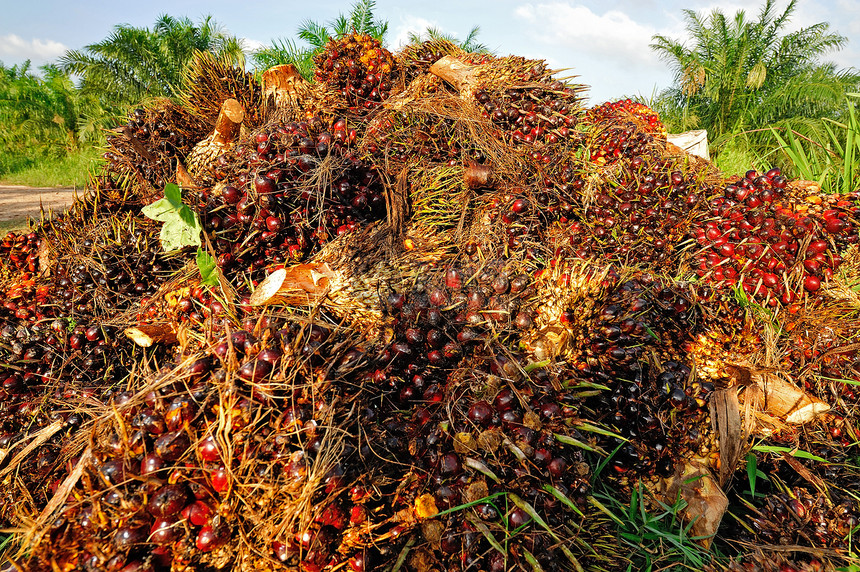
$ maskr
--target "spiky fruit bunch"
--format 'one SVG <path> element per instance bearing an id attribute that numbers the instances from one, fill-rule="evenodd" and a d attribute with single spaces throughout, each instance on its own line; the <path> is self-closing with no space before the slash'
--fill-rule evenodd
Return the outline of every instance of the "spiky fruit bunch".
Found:
<path id="1" fill-rule="evenodd" d="M 577 389 L 562 383 L 570 373 L 561 368 L 542 369 L 521 353 L 503 350 L 535 325 L 528 307 L 535 295 L 533 281 L 523 274 L 513 275 L 502 260 L 471 264 L 463 263 L 427 276 L 405 293 L 395 292 L 388 296 L 386 314 L 390 317 L 391 341 L 355 383 L 365 396 L 369 447 L 383 463 L 378 470 L 397 485 L 397 501 L 388 510 L 415 515 L 414 522 L 402 518 L 397 535 L 421 542 L 410 560 L 410 570 L 432 565 L 451 570 L 468 570 L 486 557 L 487 570 L 500 570 L 513 559 L 524 566 L 532 559 L 548 570 L 564 569 L 569 561 L 565 551 L 555 546 L 550 529 L 564 524 L 568 511 L 587 510 L 588 469 L 581 447 L 588 440 L 577 428 Z M 495 552 L 483 529 L 498 535 L 507 529 L 512 549 L 506 554 Z M 600 518 L 595 516 L 588 534 L 600 535 Z"/>
<path id="2" fill-rule="evenodd" d="M 40 241 L 39 236 L 34 232 L 17 234 L 9 231 L 0 244 L 0 271 L 10 274 L 17 273 L 16 271 L 25 270 L 32 273 L 37 271 L 39 267 L 38 252 Z"/>
<path id="3" fill-rule="evenodd" d="M 103 154 L 106 164 L 104 174 L 132 188 L 139 190 L 145 203 L 163 189 L 166 184 L 174 179 L 177 161 L 183 160 L 197 141 L 207 130 L 207 124 L 200 118 L 183 113 L 177 104 L 165 99 L 143 109 L 139 107 L 130 113 L 126 124 L 110 131 L 107 136 L 109 150 Z"/>
<path id="4" fill-rule="evenodd" d="M 205 229 L 209 232 L 222 270 L 231 274 L 264 268 L 267 260 L 279 264 L 289 260 L 301 260 L 335 237 L 386 215 L 381 181 L 376 171 L 347 150 L 356 135 L 343 119 L 334 121 L 330 130 L 320 121 L 312 119 L 307 122 L 270 124 L 256 133 L 250 140 L 239 145 L 233 157 L 223 157 L 224 174 L 230 173 L 214 193 L 202 192 L 196 206 Z M 322 163 L 338 172 L 321 187 L 313 182 Z"/>
<path id="5" fill-rule="evenodd" d="M 620 164 L 617 174 L 617 184 L 593 189 L 590 202 L 572 194 L 570 201 L 571 206 L 563 221 L 565 227 L 560 233 L 560 239 L 568 238 L 563 248 L 573 256 L 584 259 L 610 259 L 623 264 L 637 263 L 660 267 L 668 264 L 677 254 L 676 250 L 692 224 L 704 214 L 705 196 L 701 191 L 694 172 L 685 171 L 673 161 L 637 156 Z M 572 189 L 584 187 L 580 179 L 569 185 Z"/>
<path id="6" fill-rule="evenodd" d="M 729 572 L 823 572 L 829 569 L 825 563 L 820 559 L 811 555 L 807 555 L 800 553 L 787 553 L 783 551 L 773 551 L 765 552 L 760 550 L 744 556 L 727 564 L 724 569 Z M 708 572 L 717 571 L 716 567 L 707 567 Z"/>
<path id="7" fill-rule="evenodd" d="M 630 121 L 634 122 L 638 130 L 651 135 L 665 137 L 666 130 L 657 113 L 644 104 L 625 99 L 613 102 L 607 102 L 599 106 L 589 109 L 586 116 L 586 121 L 593 125 L 602 125 L 606 126 Z"/>
<path id="8" fill-rule="evenodd" d="M 695 292 L 677 288 L 645 274 L 618 283 L 603 296 L 587 319 L 577 318 L 574 308 L 568 309 L 563 318 L 572 336 L 571 346 L 583 362 L 582 373 L 590 381 L 609 388 L 586 401 L 587 416 L 608 425 L 626 439 L 624 443 L 607 443 L 607 450 L 623 445 L 610 462 L 617 476 L 628 478 L 632 475 L 640 477 L 670 476 L 676 464 L 693 455 L 709 456 L 712 448 L 708 403 L 714 383 L 693 373 L 692 361 L 687 352 L 691 340 L 701 326 L 702 318 Z"/>
<path id="9" fill-rule="evenodd" d="M 599 165 L 613 164 L 621 159 L 629 160 L 636 156 L 658 156 L 662 154 L 665 143 L 665 129 L 656 114 L 646 106 L 632 102 L 628 99 L 612 103 L 607 103 L 587 111 L 583 123 L 592 135 L 590 146 L 590 160 Z"/>
<path id="10" fill-rule="evenodd" d="M 404 70 L 408 84 L 412 80 L 427 72 L 431 65 L 447 55 L 464 55 L 462 49 L 448 40 L 442 39 L 433 39 L 406 46 L 398 53 L 397 57 L 399 64 Z"/>
<path id="11" fill-rule="evenodd" d="M 319 507 L 311 517 L 291 513 L 290 517 L 308 520 L 288 526 L 268 527 L 261 543 L 276 560 L 321 568 L 346 560 L 337 551 L 349 528 L 353 539 L 373 516 L 358 520 L 345 484 L 360 481 L 354 469 L 344 470 L 355 458 L 342 447 L 343 435 L 328 439 L 327 427 L 346 427 L 309 384 L 310 370 L 288 361 L 300 338 L 317 343 L 328 337 L 325 328 L 299 335 L 300 327 L 281 327 L 273 322 L 264 329 L 258 319 L 258 330 L 238 330 L 215 340 L 211 353 L 181 360 L 172 373 L 184 380 L 178 383 L 156 384 L 143 396 L 133 391 L 118 392 L 111 400 L 115 415 L 95 422 L 93 443 L 82 455 L 61 463 L 47 463 L 39 475 L 58 484 L 74 469 L 81 474 L 60 512 L 62 517 L 53 521 L 47 531 L 52 541 L 33 553 L 34 563 L 58 562 L 67 567 L 86 570 L 207 566 L 218 569 L 231 564 L 241 546 L 244 527 L 277 514 L 277 509 L 300 502 L 302 491 L 313 496 Z M 252 488 L 261 486 L 272 491 L 268 502 L 238 511 L 228 508 Z M 316 344 L 302 354 L 337 361 L 341 357 Z M 329 363 L 326 375 L 340 376 L 340 367 Z M 222 401 L 218 394 L 229 386 L 232 398 Z M 224 367 L 235 360 L 239 368 Z"/>
<path id="12" fill-rule="evenodd" d="M 712 218 L 693 229 L 693 236 L 701 248 L 693 260 L 695 271 L 700 278 L 718 286 L 741 287 L 746 294 L 762 304 L 773 307 L 793 305 L 807 297 L 816 297 L 832 278 L 842 263 L 841 253 L 850 245 L 858 243 L 858 216 L 860 205 L 856 196 L 810 197 L 793 197 L 786 194 L 786 181 L 777 168 L 762 175 L 751 169 L 744 177 L 726 184 L 709 204 Z"/>
<path id="13" fill-rule="evenodd" d="M 764 507 L 750 509 L 751 513 L 745 518 L 755 540 L 777 545 L 804 544 L 827 549 L 838 549 L 846 547 L 851 533 L 860 523 L 860 510 L 855 499 L 850 498 L 830 500 L 819 492 L 802 487 L 795 487 L 785 492 L 775 493 L 764 498 Z"/>
<path id="14" fill-rule="evenodd" d="M 391 52 L 384 48 L 379 40 L 365 34 L 350 34 L 338 39 L 329 40 L 323 51 L 314 57 L 317 67 L 315 74 L 316 80 L 326 84 L 340 93 L 352 107 L 366 110 L 373 109 L 389 96 L 394 84 L 397 71 L 397 64 Z"/>
<path id="15" fill-rule="evenodd" d="M 540 155 L 533 158 L 540 162 L 548 163 L 549 155 L 545 160 L 539 149 L 546 144 L 554 144 L 574 138 L 577 134 L 575 129 L 581 109 L 581 101 L 577 95 L 577 90 L 566 86 L 558 81 L 547 83 L 540 89 L 520 89 L 512 88 L 500 93 L 484 89 L 476 91 L 474 95 L 476 101 L 482 108 L 482 115 L 489 120 L 504 133 L 504 139 L 509 144 L 534 144 L 536 153 Z"/>

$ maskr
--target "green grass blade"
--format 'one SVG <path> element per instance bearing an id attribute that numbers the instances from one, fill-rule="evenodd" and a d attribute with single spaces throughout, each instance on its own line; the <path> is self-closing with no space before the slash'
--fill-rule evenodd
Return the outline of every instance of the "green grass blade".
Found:
<path id="1" fill-rule="evenodd" d="M 761 445 L 757 445 L 752 447 L 753 450 L 767 453 L 786 453 L 798 458 L 802 458 L 824 463 L 827 463 L 827 460 L 806 451 L 793 449 L 788 447 L 775 446 Z"/>
<path id="2" fill-rule="evenodd" d="M 558 543 L 565 555 L 574 567 L 577 572 L 584 572 L 583 568 L 576 558 L 566 547 L 559 536 L 555 533 L 530 504 L 514 493 L 510 493 L 509 497 L 516 506 L 527 513 L 540 527 L 547 531 L 554 540 Z"/>
<path id="3" fill-rule="evenodd" d="M 587 498 L 590 504 L 605 514 L 611 519 L 618 525 L 622 527 L 625 526 L 624 522 L 617 516 L 613 513 L 597 499 L 594 496 L 590 495 Z"/>
<path id="4" fill-rule="evenodd" d="M 551 494 L 564 505 L 579 516 L 584 518 L 585 516 L 580 510 L 567 496 L 554 486 L 547 484 L 543 485 L 543 489 Z"/>
<path id="5" fill-rule="evenodd" d="M 750 488 L 751 496 L 755 499 L 755 489 L 757 473 L 757 459 L 754 453 L 750 452 L 747 456 L 747 472 Z"/>
<path id="6" fill-rule="evenodd" d="M 522 548 L 522 552 L 525 559 L 531 565 L 533 572 L 544 572 L 544 570 L 541 566 L 537 560 L 533 555 L 533 554 L 524 548 Z"/>
<path id="7" fill-rule="evenodd" d="M 854 162 L 856 149 L 855 144 L 857 131 L 859 126 L 853 104 L 849 101 L 848 108 L 849 118 L 843 163 L 843 175 L 841 192 L 846 193 L 852 190 L 852 183 L 854 175 Z"/>
<path id="8" fill-rule="evenodd" d="M 609 430 L 605 429 L 587 422 L 581 422 L 573 426 L 579 430 L 589 432 L 610 437 L 612 437 L 624 442 L 629 442 L 629 440 L 618 434 Z"/>
<path id="9" fill-rule="evenodd" d="M 572 437 L 556 433 L 554 433 L 554 437 L 561 443 L 581 448 L 588 451 L 598 453 L 605 456 L 608 454 L 599 447 L 593 447 L 583 442 Z"/>

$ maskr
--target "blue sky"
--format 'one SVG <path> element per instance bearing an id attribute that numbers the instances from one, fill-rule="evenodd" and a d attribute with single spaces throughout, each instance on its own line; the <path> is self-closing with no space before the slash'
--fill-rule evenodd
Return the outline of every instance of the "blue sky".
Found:
<path id="1" fill-rule="evenodd" d="M 683 8 L 706 13 L 717 7 L 730 16 L 744 7 L 751 18 L 757 15 L 760 5 L 742 1 L 674 0 L 625 0 L 529 2 L 517 0 L 482 2 L 463 0 L 422 0 L 407 2 L 377 0 L 376 16 L 389 21 L 388 47 L 397 48 L 411 31 L 421 31 L 430 25 L 463 38 L 473 25 L 481 25 L 479 39 L 499 55 L 510 54 L 546 59 L 553 68 L 570 68 L 566 75 L 576 74 L 581 82 L 590 86 L 591 104 L 638 93 L 647 97 L 672 83 L 669 69 L 648 46 L 652 35 L 660 33 L 678 39 L 684 39 Z M 309 19 L 325 22 L 350 9 L 351 0 L 282 1 L 232 0 L 181 1 L 149 0 L 76 1 L 62 0 L 0 0 L 0 60 L 7 66 L 31 59 L 36 66 L 55 59 L 67 49 L 77 49 L 105 38 L 116 23 L 150 27 L 160 14 L 191 17 L 194 21 L 209 13 L 233 35 L 244 38 L 250 48 L 277 38 L 293 38 L 300 23 Z M 831 22 L 831 29 L 849 38 L 846 48 L 829 56 L 839 67 L 860 67 L 860 0 L 800 0 L 788 29 L 794 29 L 823 21 Z"/>

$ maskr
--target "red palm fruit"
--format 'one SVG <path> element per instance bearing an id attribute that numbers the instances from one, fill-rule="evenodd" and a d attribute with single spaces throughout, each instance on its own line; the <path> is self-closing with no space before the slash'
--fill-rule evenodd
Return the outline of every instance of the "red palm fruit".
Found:
<path id="1" fill-rule="evenodd" d="M 157 490 L 152 496 L 147 504 L 147 510 L 154 516 L 161 518 L 171 516 L 180 513 L 190 499 L 186 487 L 180 484 L 168 484 Z"/>
<path id="2" fill-rule="evenodd" d="M 206 503 L 200 500 L 196 500 L 196 501 L 186 506 L 181 513 L 182 517 L 195 526 L 204 526 L 209 522 L 214 512 L 212 508 Z"/>

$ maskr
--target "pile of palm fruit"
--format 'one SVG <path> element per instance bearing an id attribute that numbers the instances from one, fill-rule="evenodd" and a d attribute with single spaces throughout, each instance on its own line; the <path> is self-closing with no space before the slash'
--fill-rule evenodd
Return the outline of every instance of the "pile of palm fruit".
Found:
<path id="1" fill-rule="evenodd" d="M 319 55 L 313 84 L 283 65 L 256 77 L 201 54 L 190 68 L 182 98 L 150 102 L 109 134 L 104 166 L 72 208 L 0 244 L 0 522 L 10 534 L 2 570 L 55 571 L 364 570 L 624 570 L 642 565 L 641 551 L 629 543 L 631 493 L 652 513 L 676 506 L 679 527 L 712 570 L 818 570 L 851 564 L 860 509 L 856 442 L 860 260 L 858 195 L 826 196 L 773 170 L 729 177 L 667 143 L 658 115 L 628 100 L 586 109 L 581 85 L 558 79 L 541 61 L 466 53 L 444 40 L 412 45 L 393 55 L 372 38 L 353 34 L 330 42 Z M 185 230 L 198 244 L 165 250 L 164 225 L 141 211 L 180 186 Z"/>

